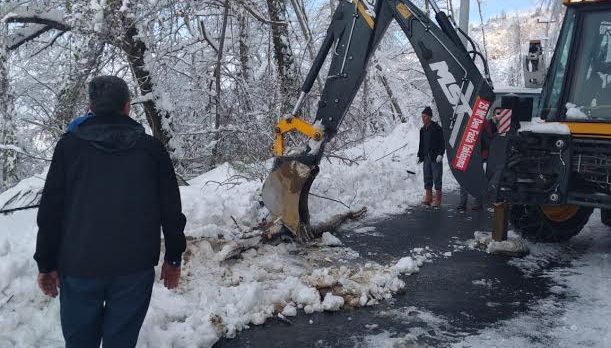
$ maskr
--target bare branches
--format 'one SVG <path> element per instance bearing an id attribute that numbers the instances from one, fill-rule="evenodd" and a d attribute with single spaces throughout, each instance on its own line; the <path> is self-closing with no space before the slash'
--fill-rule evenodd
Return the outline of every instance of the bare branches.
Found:
<path id="1" fill-rule="evenodd" d="M 210 46 L 215 52 L 218 56 L 219 50 L 219 49 L 215 44 L 215 43 L 211 41 L 206 32 L 203 20 L 198 20 L 198 24 L 200 31 L 200 32 L 204 39 Z"/>
<path id="2" fill-rule="evenodd" d="M 61 31 L 70 31 L 71 27 L 67 24 L 57 20 L 51 17 L 47 17 L 34 13 L 29 14 L 15 15 L 8 16 L 4 19 L 8 23 L 13 23 L 34 24 L 43 25 L 48 28 L 47 30 L 55 29 Z"/>
<path id="3" fill-rule="evenodd" d="M 256 19 L 261 22 L 266 24 L 278 26 L 287 26 L 287 23 L 284 21 L 276 21 L 268 19 L 267 19 L 259 12 L 258 12 L 252 4 L 247 3 L 247 0 L 238 0 L 236 1 L 242 5 L 243 5 L 244 9 Z"/>
<path id="4" fill-rule="evenodd" d="M 2 19 L 7 23 L 20 23 L 26 26 L 14 32 L 9 38 L 7 45 L 8 50 L 15 50 L 24 44 L 33 40 L 45 33 L 51 30 L 57 30 L 61 32 L 71 31 L 71 27 L 62 21 L 64 15 L 60 12 L 56 11 L 30 10 L 26 8 L 16 10 Z"/>
<path id="5" fill-rule="evenodd" d="M 34 159 L 46 161 L 51 161 L 51 159 L 34 155 L 29 153 L 21 148 L 17 146 L 13 145 L 0 144 L 0 152 L 5 151 L 13 151 L 15 152 Z"/>
<path id="6" fill-rule="evenodd" d="M 46 44 L 30 56 L 31 57 L 35 56 L 54 45 L 57 40 L 67 32 L 64 31 L 60 31 L 62 32 L 59 32 Z"/>

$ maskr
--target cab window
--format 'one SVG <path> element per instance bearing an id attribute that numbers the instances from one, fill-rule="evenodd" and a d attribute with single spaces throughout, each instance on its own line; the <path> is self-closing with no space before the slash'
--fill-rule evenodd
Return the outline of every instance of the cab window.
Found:
<path id="1" fill-rule="evenodd" d="M 589 12 L 584 13 L 580 40 L 576 48 L 574 70 L 567 94 L 565 115 L 567 119 L 580 119 L 607 120 L 611 119 L 611 11 Z"/>

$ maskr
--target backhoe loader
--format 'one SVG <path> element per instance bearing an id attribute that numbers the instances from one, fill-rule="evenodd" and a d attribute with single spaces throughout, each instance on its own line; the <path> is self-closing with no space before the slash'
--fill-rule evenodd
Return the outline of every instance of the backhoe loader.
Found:
<path id="1" fill-rule="evenodd" d="M 396 20 L 412 46 L 430 85 L 441 120 L 448 162 L 457 181 L 470 193 L 512 207 L 508 216 L 515 229 L 528 238 L 546 241 L 564 241 L 580 232 L 595 208 L 601 208 L 603 222 L 609 225 L 611 201 L 611 1 L 563 1 L 567 8 L 556 49 L 543 83 L 540 77 L 527 73 L 528 84 L 542 84 L 540 92 L 523 95 L 509 91 L 494 90 L 489 76 L 487 61 L 474 42 L 432 1 L 428 1 L 434 11 L 434 19 L 408 0 L 340 0 L 321 47 L 303 84 L 299 98 L 291 114 L 281 117 L 275 129 L 273 169 L 264 183 L 262 193 L 263 202 L 277 222 L 289 230 L 301 241 L 311 238 L 308 205 L 309 190 L 317 174 L 326 144 L 333 138 L 364 78 L 368 62 L 391 22 Z M 299 117 L 299 112 L 330 50 L 333 55 L 313 123 Z M 480 133 L 485 118 L 497 122 L 497 131 L 491 143 L 487 166 L 482 163 Z M 307 148 L 295 154 L 285 154 L 284 137 L 288 132 L 298 132 L 309 139 Z M 540 66 L 533 61 L 540 56 L 540 48 L 529 49 L 529 72 L 538 73 Z"/>

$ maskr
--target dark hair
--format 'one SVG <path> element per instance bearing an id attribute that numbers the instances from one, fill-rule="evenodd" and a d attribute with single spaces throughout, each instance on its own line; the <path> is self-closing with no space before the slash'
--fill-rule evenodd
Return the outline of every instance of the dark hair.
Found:
<path id="1" fill-rule="evenodd" d="M 91 111 L 96 115 L 102 116 L 112 114 L 121 113 L 126 103 L 130 101 L 130 96 L 129 89 L 126 82 L 121 78 L 114 76 L 99 76 L 92 79 L 89 83 L 89 100 Z"/>
<path id="2" fill-rule="evenodd" d="M 422 114 L 426 114 L 430 116 L 431 118 L 433 114 L 431 107 L 430 106 L 426 106 L 422 112 Z"/>

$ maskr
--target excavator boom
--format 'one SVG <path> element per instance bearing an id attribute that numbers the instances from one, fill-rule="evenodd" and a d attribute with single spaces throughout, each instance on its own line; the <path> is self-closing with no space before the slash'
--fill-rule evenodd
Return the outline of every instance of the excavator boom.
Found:
<path id="1" fill-rule="evenodd" d="M 489 81 L 479 71 L 474 61 L 479 56 L 474 44 L 473 50 L 467 51 L 450 19 L 431 2 L 436 13 L 435 22 L 409 0 L 341 0 L 334 14 L 321 47 L 302 87 L 301 94 L 292 114 L 284 117 L 278 123 L 274 148 L 275 161 L 272 171 L 264 183 L 262 195 L 264 204 L 279 221 L 299 238 L 306 241 L 309 237 L 309 214 L 307 206 L 310 187 L 318 172 L 318 167 L 326 145 L 336 133 L 365 76 L 368 62 L 392 20 L 396 20 L 412 45 L 431 87 L 440 117 L 449 162 L 456 179 L 471 193 L 478 194 L 487 188 L 481 157 L 479 137 L 483 122 L 494 99 L 494 95 Z M 320 71 L 329 52 L 333 52 L 330 67 L 319 102 L 315 120 L 310 124 L 298 116 L 299 109 Z M 290 131 L 299 132 L 310 139 L 307 148 L 295 155 L 286 155 L 283 146 L 283 136 Z"/>

